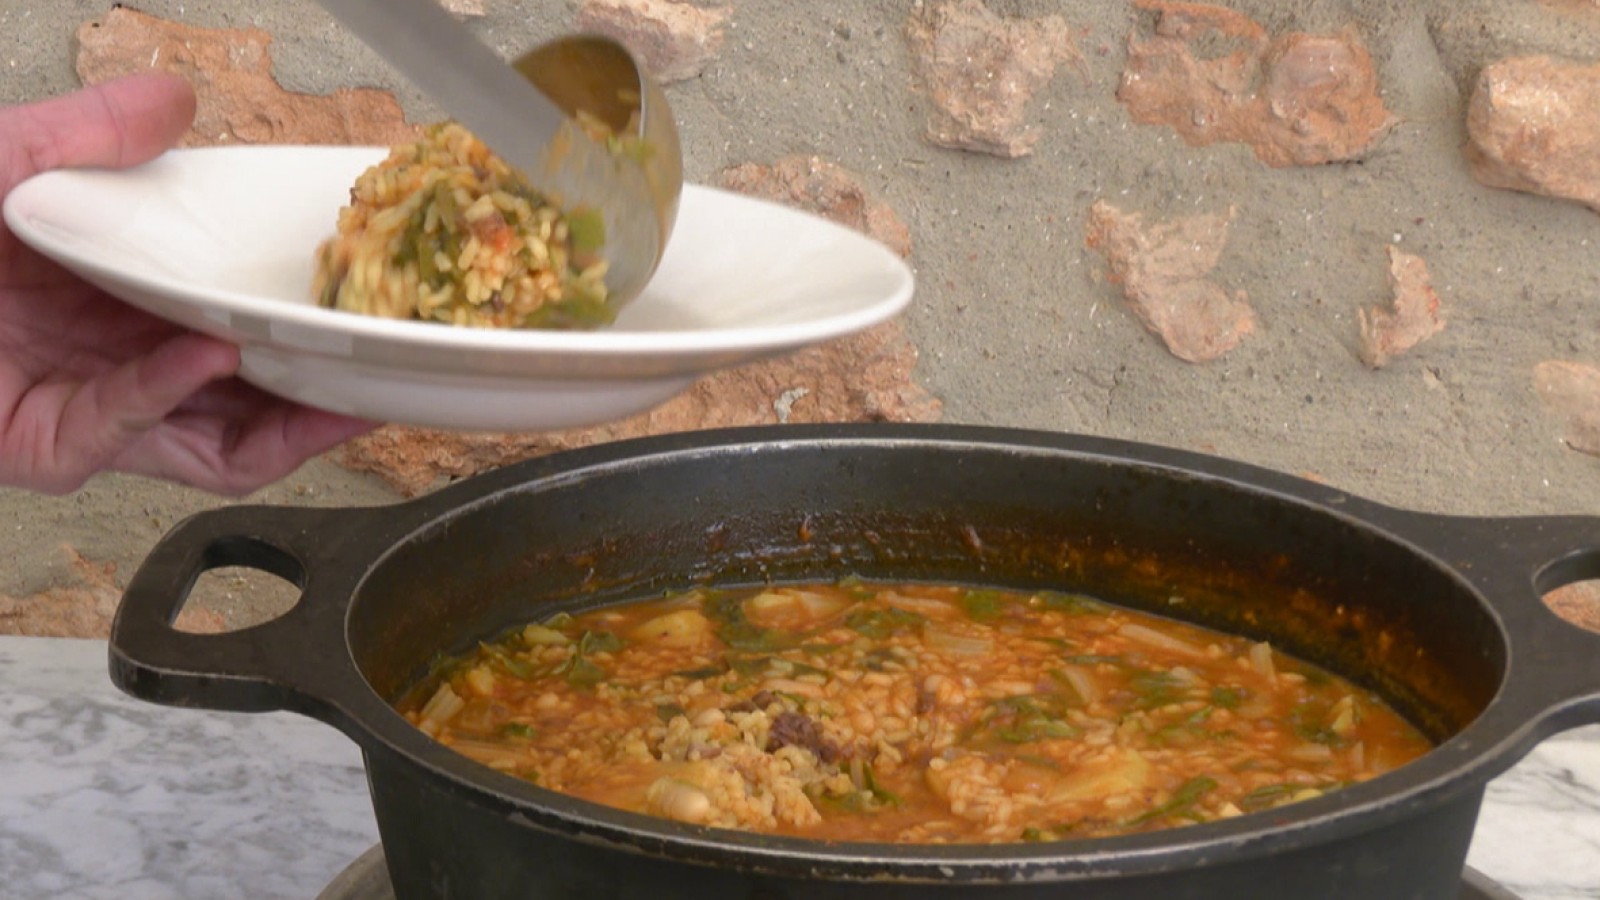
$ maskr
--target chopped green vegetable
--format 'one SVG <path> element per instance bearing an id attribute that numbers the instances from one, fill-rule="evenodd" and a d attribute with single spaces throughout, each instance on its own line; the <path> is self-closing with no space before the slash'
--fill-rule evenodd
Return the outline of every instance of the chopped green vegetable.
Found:
<path id="1" fill-rule="evenodd" d="M 1021 840 L 1028 842 L 1036 842 L 1060 840 L 1069 836 L 1073 828 L 1071 823 L 1041 827 L 1026 827 L 1021 834 Z"/>
<path id="2" fill-rule="evenodd" d="M 826 656 L 838 650 L 845 645 L 837 644 L 810 643 L 799 645 L 796 649 L 809 654 L 817 656 Z"/>
<path id="3" fill-rule="evenodd" d="M 789 692 L 779 690 L 771 691 L 771 693 L 787 701 L 798 710 L 803 710 L 805 707 L 805 698 Z"/>
<path id="4" fill-rule="evenodd" d="M 591 284 L 581 281 L 572 281 L 564 286 L 562 298 L 541 304 L 519 323 L 518 327 L 529 328 L 563 329 L 589 327 L 609 324 L 614 319 L 615 311 L 608 305 L 606 292 L 602 283 Z"/>
<path id="5" fill-rule="evenodd" d="M 1121 665 L 1125 662 L 1122 657 L 1117 655 L 1077 654 L 1070 654 L 1062 658 L 1064 662 L 1077 665 L 1093 666 L 1102 664 Z"/>
<path id="6" fill-rule="evenodd" d="M 801 661 L 767 655 L 759 656 L 739 657 L 729 655 L 727 659 L 729 669 L 735 673 L 746 677 L 760 675 L 779 675 L 785 677 L 800 677 L 810 675 L 817 675 L 826 678 L 832 676 L 828 671 Z"/>
<path id="7" fill-rule="evenodd" d="M 900 631 L 920 627 L 927 619 L 922 615 L 895 607 L 888 607 L 883 609 L 857 610 L 849 614 L 844 621 L 845 626 L 869 638 L 877 640 L 884 639 Z"/>
<path id="8" fill-rule="evenodd" d="M 989 730 L 997 738 L 1008 743 L 1029 743 L 1042 740 L 1077 737 L 1082 733 L 1080 729 L 1064 720 L 1064 716 L 1070 705 L 1065 696 L 1052 694 L 1007 696 L 991 702 L 984 715 Z"/>
<path id="9" fill-rule="evenodd" d="M 742 675 L 765 674 L 771 676 L 795 678 L 811 675 L 831 677 L 828 671 L 797 660 L 793 660 L 782 657 L 758 657 L 760 658 L 730 659 L 730 668 Z"/>
<path id="10" fill-rule="evenodd" d="M 836 586 L 844 590 L 853 600 L 870 600 L 876 597 L 877 589 L 867 584 L 857 575 L 850 575 L 837 581 Z"/>
<path id="11" fill-rule="evenodd" d="M 863 788 L 878 802 L 898 806 L 903 805 L 903 800 L 896 794 L 879 785 L 871 765 L 867 764 L 862 767 Z"/>
<path id="12" fill-rule="evenodd" d="M 517 738 L 530 739 L 536 736 L 537 732 L 533 727 L 525 723 L 513 722 L 508 722 L 502 727 L 501 732 L 502 736 Z"/>
<path id="13" fill-rule="evenodd" d="M 669 703 L 663 703 L 656 706 L 657 717 L 663 722 L 669 722 L 674 718 L 687 715 L 685 709 L 677 704 Z"/>
<path id="14" fill-rule="evenodd" d="M 861 656 L 860 662 L 863 667 L 871 671 L 884 671 L 890 663 L 900 662 L 899 657 L 891 648 L 878 647 L 870 650 Z"/>
<path id="15" fill-rule="evenodd" d="M 959 602 L 970 619 L 980 622 L 994 621 L 1003 615 L 1006 604 L 1005 596 L 1001 592 L 994 590 L 969 590 L 964 592 Z"/>
<path id="16" fill-rule="evenodd" d="M 605 670 L 581 656 L 575 654 L 557 668 L 554 674 L 561 674 L 568 684 L 574 687 L 585 688 L 594 686 L 605 680 L 606 676 Z"/>
<path id="17" fill-rule="evenodd" d="M 731 671 L 743 676 L 757 675 L 766 672 L 773 660 L 773 656 L 763 655 L 764 656 L 744 657 L 727 656 L 726 660 Z"/>
<path id="18" fill-rule="evenodd" d="M 1111 607 L 1105 603 L 1092 597 L 1082 594 L 1047 591 L 1041 591 L 1033 596 L 1047 609 L 1074 615 L 1103 615 L 1110 612 Z"/>
<path id="19" fill-rule="evenodd" d="M 1319 704 L 1309 703 L 1302 703 L 1295 706 L 1289 713 L 1288 720 L 1294 733 L 1303 740 L 1335 748 L 1342 747 L 1347 743 L 1346 739 L 1328 726 L 1328 709 Z"/>
<path id="20" fill-rule="evenodd" d="M 1070 738 L 1079 736 L 1082 732 L 1078 728 L 1064 721 L 1040 717 L 1032 717 L 1020 720 L 1014 727 L 996 729 L 995 735 L 1010 743 L 1026 743 L 1049 739 Z"/>
<path id="21" fill-rule="evenodd" d="M 610 653 L 623 649 L 625 641 L 613 633 L 605 631 L 593 631 L 585 630 L 579 640 L 578 651 L 580 655 L 587 656 L 597 653 Z"/>
<path id="22" fill-rule="evenodd" d="M 1270 807 L 1290 797 L 1298 788 L 1294 785 L 1283 783 L 1275 783 L 1256 788 L 1241 798 L 1238 805 L 1245 811 L 1254 811 Z"/>
<path id="23" fill-rule="evenodd" d="M 603 216 L 599 210 L 583 209 L 569 212 L 566 217 L 571 246 L 578 252 L 587 253 L 596 253 L 604 246 L 606 239 L 606 230 Z"/>
<path id="24" fill-rule="evenodd" d="M 790 671 L 790 677 L 801 677 L 810 675 L 821 676 L 825 678 L 831 677 L 831 673 L 827 670 L 796 660 L 783 660 L 782 662 L 788 666 Z"/>
<path id="25" fill-rule="evenodd" d="M 537 668 L 532 664 L 524 660 L 518 659 L 502 647 L 496 644 L 480 643 L 480 647 L 489 658 L 491 665 L 515 677 L 526 680 L 536 679 L 539 675 Z"/>
<path id="26" fill-rule="evenodd" d="M 717 636 L 732 649 L 754 652 L 769 652 L 781 650 L 796 644 L 801 636 L 793 633 L 760 627 L 750 622 L 745 613 L 741 595 L 711 591 L 707 596 L 702 606 L 702 612 L 715 624 Z"/>
<path id="27" fill-rule="evenodd" d="M 1242 687 L 1218 686 L 1211 689 L 1210 696 L 1211 703 L 1217 707 L 1230 710 L 1235 709 L 1250 695 L 1248 690 Z"/>
<path id="28" fill-rule="evenodd" d="M 1061 771 L 1061 764 L 1055 760 L 1045 757 L 1032 754 L 1022 753 L 1018 753 L 1013 757 L 1020 762 L 1024 762 L 1032 765 L 1056 771 Z"/>
<path id="29" fill-rule="evenodd" d="M 1201 775 L 1186 781 L 1175 790 L 1171 799 L 1129 820 L 1125 824 L 1129 826 L 1139 825 L 1158 818 L 1191 813 L 1193 807 L 1204 794 L 1218 787 L 1218 782 L 1209 776 Z"/>
<path id="30" fill-rule="evenodd" d="M 1238 736 L 1232 731 L 1212 731 L 1202 726 L 1215 711 L 1216 707 L 1206 706 L 1190 714 L 1180 721 L 1165 726 L 1156 731 L 1151 740 L 1161 746 L 1191 746 L 1203 740 L 1228 740 Z"/>
<path id="31" fill-rule="evenodd" d="M 1134 708 L 1146 710 L 1156 709 L 1182 700 L 1181 682 L 1169 672 L 1149 670 L 1141 670 L 1129 676 L 1128 687 L 1138 695 L 1132 704 Z"/>

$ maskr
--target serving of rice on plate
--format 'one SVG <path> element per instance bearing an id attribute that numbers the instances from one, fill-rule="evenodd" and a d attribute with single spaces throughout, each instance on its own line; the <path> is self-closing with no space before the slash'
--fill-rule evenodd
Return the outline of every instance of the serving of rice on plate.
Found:
<path id="1" fill-rule="evenodd" d="M 609 324 L 614 317 L 604 281 L 606 266 L 599 253 L 605 237 L 599 215 L 586 211 L 563 211 L 556 200 L 540 192 L 457 122 L 429 125 L 420 141 L 396 146 L 385 160 L 363 172 L 350 191 L 350 203 L 339 212 L 336 235 L 319 245 L 312 290 L 320 306 L 368 315 L 489 328 L 590 328 Z"/>

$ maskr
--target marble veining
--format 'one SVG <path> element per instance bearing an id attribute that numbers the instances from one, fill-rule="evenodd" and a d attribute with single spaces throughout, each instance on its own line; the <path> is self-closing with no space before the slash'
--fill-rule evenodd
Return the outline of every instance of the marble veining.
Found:
<path id="1" fill-rule="evenodd" d="M 377 840 L 359 752 L 349 740 L 321 723 L 290 714 L 237 714 L 160 707 L 125 697 L 108 683 L 104 642 L 0 636 L 0 895 L 9 900 L 222 900 L 309 900 Z M 1600 899 L 1600 727 L 1589 727 L 1551 738 L 1490 786 L 1468 862 L 1528 900 Z"/>
<path id="2" fill-rule="evenodd" d="M 0 893 L 10 900 L 77 898 L 97 900 L 198 900 L 247 897 L 256 900 L 308 900 L 377 839 L 358 749 L 335 730 L 297 715 L 223 713 L 160 707 L 125 697 L 109 683 L 104 642 L 51 639 L 0 638 L 0 817 Z"/>
<path id="3" fill-rule="evenodd" d="M 1542 743 L 1510 771 L 1490 783 L 1468 861 L 1528 900 L 1593 900 L 1600 897 L 1600 726 L 1570 731 Z"/>

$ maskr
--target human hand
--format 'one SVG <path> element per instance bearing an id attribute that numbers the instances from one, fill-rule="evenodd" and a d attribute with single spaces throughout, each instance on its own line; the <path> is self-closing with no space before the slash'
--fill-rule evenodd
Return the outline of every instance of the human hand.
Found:
<path id="1" fill-rule="evenodd" d="M 370 423 L 296 404 L 268 394 L 234 377 L 241 359 L 236 346 L 165 321 L 119 301 L 30 249 L 0 224 L 0 483 L 53 493 L 74 491 L 96 472 L 110 470 L 154 476 L 225 494 L 243 494 L 281 479 L 311 457 L 373 427 Z M 29 105 L 0 109 L 0 198 L 29 176 L 53 168 L 84 167 L 123 168 L 152 159 L 174 144 L 193 119 L 196 98 L 184 79 L 162 75 L 137 75 Z"/>

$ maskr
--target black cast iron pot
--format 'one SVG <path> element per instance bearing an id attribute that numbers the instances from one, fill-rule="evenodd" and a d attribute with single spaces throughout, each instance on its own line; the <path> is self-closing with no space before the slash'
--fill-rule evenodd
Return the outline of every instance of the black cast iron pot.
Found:
<path id="1" fill-rule="evenodd" d="M 1281 474 L 1187 453 L 1088 437 L 964 427 L 868 425 L 744 429 L 622 442 L 531 461 L 466 481 L 413 502 L 377 509 L 228 508 L 192 517 L 163 539 L 131 581 L 112 630 L 111 676 L 127 693 L 161 703 L 233 710 L 295 710 L 334 725 L 362 747 L 381 838 L 399 900 L 529 898 L 933 898 L 963 896 L 1076 900 L 1453 898 L 1486 783 L 1552 732 L 1600 719 L 1600 637 L 1559 620 L 1539 600 L 1551 588 L 1600 575 L 1600 517 L 1470 519 L 1398 511 Z M 993 847 L 822 843 L 690 827 L 572 799 L 482 767 L 432 742 L 389 707 L 440 650 L 462 648 L 515 622 L 708 580 L 724 583 L 833 579 L 845 575 L 1068 589 L 1271 641 L 1379 692 L 1442 743 L 1418 761 L 1369 782 L 1270 812 L 1144 835 Z M 263 568 L 302 587 L 300 603 L 275 621 L 227 635 L 190 635 L 169 627 L 201 572 L 224 565 Z"/>

